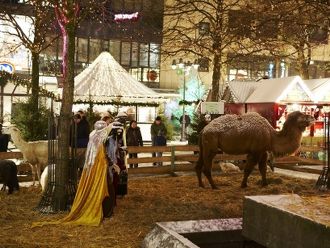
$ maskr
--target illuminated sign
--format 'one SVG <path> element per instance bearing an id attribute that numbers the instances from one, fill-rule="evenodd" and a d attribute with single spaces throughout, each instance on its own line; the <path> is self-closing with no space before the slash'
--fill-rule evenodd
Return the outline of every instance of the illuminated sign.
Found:
<path id="1" fill-rule="evenodd" d="M 201 105 L 201 113 L 204 114 L 224 114 L 224 102 L 222 101 L 220 102 L 202 102 Z"/>
<path id="2" fill-rule="evenodd" d="M 114 17 L 114 21 L 120 22 L 118 21 L 133 20 L 137 20 L 139 16 L 139 12 L 134 12 L 136 13 L 128 14 L 115 14 Z"/>
<path id="3" fill-rule="evenodd" d="M 15 68 L 14 65 L 8 62 L 0 62 L 0 71 L 5 71 L 9 73 L 13 73 L 15 72 Z"/>

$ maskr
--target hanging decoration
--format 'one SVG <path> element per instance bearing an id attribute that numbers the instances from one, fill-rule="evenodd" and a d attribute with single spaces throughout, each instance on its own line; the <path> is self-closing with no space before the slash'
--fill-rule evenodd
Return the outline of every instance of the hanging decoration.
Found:
<path id="1" fill-rule="evenodd" d="M 9 81 L 16 85 L 31 88 L 32 86 L 31 80 L 23 79 L 14 74 L 9 73 L 5 71 L 0 71 L 0 86 L 5 86 Z M 39 87 L 39 91 L 40 95 L 54 99 L 56 99 L 56 97 L 54 93 L 50 92 L 45 89 L 41 87 Z"/>
<path id="2" fill-rule="evenodd" d="M 147 73 L 147 78 L 148 80 L 153 82 L 157 79 L 158 75 L 156 71 L 154 70 L 149 70 Z"/>
<path id="3" fill-rule="evenodd" d="M 157 107 L 161 104 L 160 103 L 154 102 L 138 102 L 120 101 L 114 101 L 116 100 L 110 101 L 112 100 L 106 101 L 88 101 L 79 100 L 75 101 L 75 104 L 89 104 L 106 105 L 123 106 L 132 106 L 149 107 Z"/>

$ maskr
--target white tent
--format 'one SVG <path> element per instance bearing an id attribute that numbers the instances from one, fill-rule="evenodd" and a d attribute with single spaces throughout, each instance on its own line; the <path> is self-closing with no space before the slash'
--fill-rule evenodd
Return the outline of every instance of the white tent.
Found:
<path id="1" fill-rule="evenodd" d="M 136 80 L 107 52 L 102 52 L 94 61 L 91 65 L 75 77 L 74 102 L 77 103 L 115 103 L 138 105 L 151 104 L 156 104 L 163 101 L 162 97 L 157 93 Z"/>
<path id="2" fill-rule="evenodd" d="M 262 103 L 285 102 L 314 102 L 314 97 L 311 91 L 299 76 L 293 76 L 284 78 L 267 79 L 261 80 L 259 85 L 249 97 L 246 101 L 246 103 Z"/>

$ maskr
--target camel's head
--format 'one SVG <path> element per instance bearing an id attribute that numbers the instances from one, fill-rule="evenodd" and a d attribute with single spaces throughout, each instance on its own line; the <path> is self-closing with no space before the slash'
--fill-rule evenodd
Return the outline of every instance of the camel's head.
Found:
<path id="1" fill-rule="evenodd" d="M 315 120 L 313 116 L 304 114 L 299 111 L 294 111 L 296 112 L 293 112 L 288 115 L 283 128 L 287 127 L 288 128 L 296 127 L 302 132 L 309 126 L 313 124 Z"/>
<path id="2" fill-rule="evenodd" d="M 12 133 L 16 133 L 20 132 L 18 128 L 14 125 L 10 125 L 6 127 L 3 127 L 3 132 L 4 134 L 8 134 L 11 135 Z"/>

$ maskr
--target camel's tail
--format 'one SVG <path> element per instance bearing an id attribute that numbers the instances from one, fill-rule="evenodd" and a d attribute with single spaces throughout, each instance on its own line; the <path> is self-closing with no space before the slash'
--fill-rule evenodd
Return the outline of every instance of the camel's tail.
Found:
<path id="1" fill-rule="evenodd" d="M 199 155 L 198 160 L 196 166 L 196 170 L 197 168 L 201 169 L 203 165 L 203 149 L 202 134 L 200 134 L 198 140 L 199 151 Z"/>

